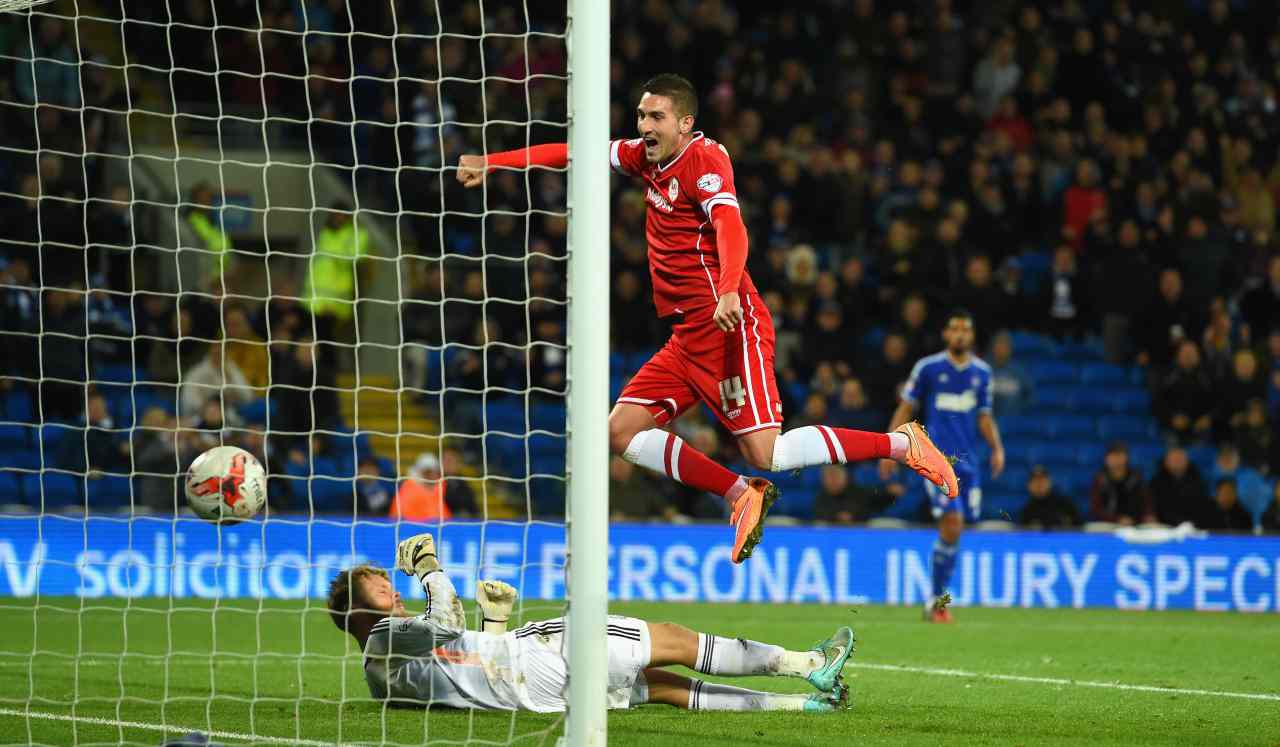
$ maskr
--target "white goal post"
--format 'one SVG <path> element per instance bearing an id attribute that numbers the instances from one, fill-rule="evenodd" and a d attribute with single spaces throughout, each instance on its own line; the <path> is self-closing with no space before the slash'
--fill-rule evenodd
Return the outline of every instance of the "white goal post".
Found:
<path id="1" fill-rule="evenodd" d="M 568 539 L 567 580 L 570 677 L 569 708 L 566 736 L 574 747 L 603 745 L 607 742 L 606 705 L 607 665 L 606 632 L 608 563 L 607 543 L 598 540 L 608 536 L 608 399 L 609 293 L 599 291 L 609 277 L 609 199 L 598 199 L 609 192 L 609 172 L 605 146 L 609 136 L 609 0 L 571 0 L 568 31 L 570 120 L 569 125 L 569 337 L 570 357 L 568 506 L 566 516 Z"/>

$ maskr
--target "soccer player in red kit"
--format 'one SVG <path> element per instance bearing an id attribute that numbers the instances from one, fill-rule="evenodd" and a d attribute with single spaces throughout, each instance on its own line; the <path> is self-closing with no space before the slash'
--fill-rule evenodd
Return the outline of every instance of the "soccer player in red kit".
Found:
<path id="1" fill-rule="evenodd" d="M 734 562 L 743 562 L 759 541 L 766 512 L 777 496 L 777 489 L 764 478 L 745 479 L 715 462 L 663 428 L 699 401 L 707 404 L 736 439 L 742 454 L 755 468 L 779 472 L 810 466 L 890 457 L 902 461 L 954 497 L 959 492 L 952 466 L 917 423 L 908 423 L 889 434 L 813 425 L 781 432 L 783 415 L 774 372 L 775 336 L 771 317 L 746 270 L 748 237 L 739 209 L 730 157 L 723 145 L 693 130 L 698 101 L 691 83 L 678 75 L 663 74 L 647 82 L 637 109 L 638 138 L 609 142 L 612 169 L 644 181 L 648 205 L 646 232 L 655 306 L 659 316 L 674 318 L 671 339 L 644 365 L 623 390 L 609 417 L 610 447 L 623 458 L 695 488 L 722 495 L 732 509 L 731 523 L 735 526 Z M 569 161 L 566 143 L 538 145 L 495 154 L 461 156 L 457 177 L 464 186 L 477 187 L 494 168 L 565 167 Z"/>

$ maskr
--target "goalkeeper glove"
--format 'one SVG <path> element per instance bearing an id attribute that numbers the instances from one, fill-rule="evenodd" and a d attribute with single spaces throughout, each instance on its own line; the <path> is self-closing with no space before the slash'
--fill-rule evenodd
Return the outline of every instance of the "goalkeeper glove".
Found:
<path id="1" fill-rule="evenodd" d="M 404 540 L 399 543 L 397 549 L 397 568 L 407 575 L 415 576 L 420 579 L 426 575 L 440 569 L 440 564 L 437 558 L 432 535 L 428 533 L 423 533 Z"/>
<path id="2" fill-rule="evenodd" d="M 512 609 L 517 598 L 517 590 L 512 586 L 502 581 L 482 580 L 477 583 L 476 594 L 476 600 L 481 610 L 483 620 L 482 625 L 482 630 L 487 633 L 501 634 L 506 632 L 506 627 Z"/>

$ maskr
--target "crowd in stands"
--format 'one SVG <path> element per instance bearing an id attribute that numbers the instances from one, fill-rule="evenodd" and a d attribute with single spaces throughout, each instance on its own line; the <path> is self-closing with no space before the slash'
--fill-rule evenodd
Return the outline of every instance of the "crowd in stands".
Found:
<path id="1" fill-rule="evenodd" d="M 727 0 L 616 0 L 613 6 L 612 130 L 627 137 L 639 85 L 654 73 L 675 70 L 694 80 L 702 96 L 698 125 L 730 152 L 751 243 L 750 269 L 778 330 L 777 367 L 789 426 L 821 421 L 880 431 L 915 360 L 940 349 L 939 326 L 949 308 L 964 307 L 975 316 L 981 351 L 996 368 L 996 416 L 1038 417 L 1049 389 L 1029 345 L 1070 364 L 1081 350 L 1116 376 L 1076 382 L 1105 400 L 1108 383 L 1146 391 L 1134 416 L 1152 424 L 1146 441 L 1093 435 L 1089 481 L 1077 480 L 1050 460 L 1031 460 L 1017 476 L 1015 521 L 1054 527 L 1096 521 L 1280 529 L 1280 245 L 1275 226 L 1280 190 L 1280 18 L 1268 2 L 1209 0 L 1191 3 L 823 0 L 756 13 Z M 343 0 L 173 1 L 165 7 L 136 4 L 123 8 L 127 81 L 116 58 L 78 60 L 65 22 L 38 21 L 33 35 L 0 38 L 0 59 L 13 62 L 13 75 L 0 78 L 0 127 L 19 144 L 0 155 L 4 329 L 67 333 L 6 336 L 61 383 L 87 381 L 86 359 L 135 365 L 174 388 L 163 429 L 261 433 L 229 419 L 270 387 L 272 428 L 289 434 L 273 458 L 288 462 L 301 437 L 337 410 L 322 379 L 338 368 L 311 308 L 281 299 L 306 290 L 276 286 L 270 305 L 206 294 L 175 300 L 149 283 L 163 252 L 142 252 L 123 265 L 118 248 L 147 243 L 148 221 L 95 157 L 125 137 L 126 92 L 156 86 L 177 96 L 178 126 L 199 127 L 199 115 L 222 112 L 267 120 L 269 135 L 350 172 L 360 206 L 393 221 L 404 258 L 403 341 L 433 351 L 430 364 L 404 385 L 420 389 L 452 433 L 479 434 L 491 398 L 530 389 L 530 401 L 560 404 L 565 390 L 565 176 L 551 171 L 497 172 L 483 191 L 463 192 L 446 169 L 460 154 L 564 139 L 565 69 L 563 8 L 541 3 L 417 11 L 376 3 L 349 13 Z M 666 334 L 650 303 L 642 192 L 615 178 L 612 197 L 614 391 Z M 832 466 L 803 485 L 814 498 L 800 513 L 824 521 L 859 522 L 909 506 L 916 479 Z M 613 461 L 613 511 L 618 518 L 721 516 L 720 504 Z M 727 438 L 696 414 L 677 426 L 699 449 L 737 463 Z M 40 398 L 45 416 L 105 420 L 55 394 Z M 127 444 L 95 446 L 90 458 L 118 459 Z M 150 44 L 155 22 L 173 25 L 167 45 Z M 217 391 L 226 407 L 210 408 L 201 393 Z M 192 200 L 188 210 L 214 209 L 213 197 Z M 483 453 L 464 448 L 456 458 L 478 463 Z M 84 118 L 59 107 L 84 105 Z M 32 39 L 42 60 L 29 64 Z"/>

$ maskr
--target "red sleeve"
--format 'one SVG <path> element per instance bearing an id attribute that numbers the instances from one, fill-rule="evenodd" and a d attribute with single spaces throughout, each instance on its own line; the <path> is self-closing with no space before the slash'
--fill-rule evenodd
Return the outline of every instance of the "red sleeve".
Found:
<path id="1" fill-rule="evenodd" d="M 613 140 L 610 144 L 609 160 L 611 168 L 618 173 L 625 175 L 635 175 L 640 173 L 646 165 L 643 142 L 640 137 L 627 140 Z"/>
<path id="2" fill-rule="evenodd" d="M 721 294 L 738 291 L 745 269 L 748 252 L 748 236 L 740 211 L 734 180 L 733 168 L 727 151 L 722 144 L 707 140 L 700 148 L 695 196 L 705 214 L 710 218 L 716 232 L 716 243 L 720 269 L 720 277 L 717 292 Z"/>
<path id="3" fill-rule="evenodd" d="M 732 292 L 738 292 L 745 268 L 748 252 L 748 234 L 738 209 L 721 203 L 718 208 L 713 206 L 713 224 L 716 234 L 716 243 L 719 262 L 720 276 L 717 292 L 721 295 Z"/>
<path id="4" fill-rule="evenodd" d="M 567 143 L 550 143 L 531 146 L 513 150 L 490 154 L 486 158 L 486 163 L 492 172 L 494 167 L 503 167 L 523 169 L 533 166 L 541 166 L 553 168 L 566 168 L 568 161 Z"/>

